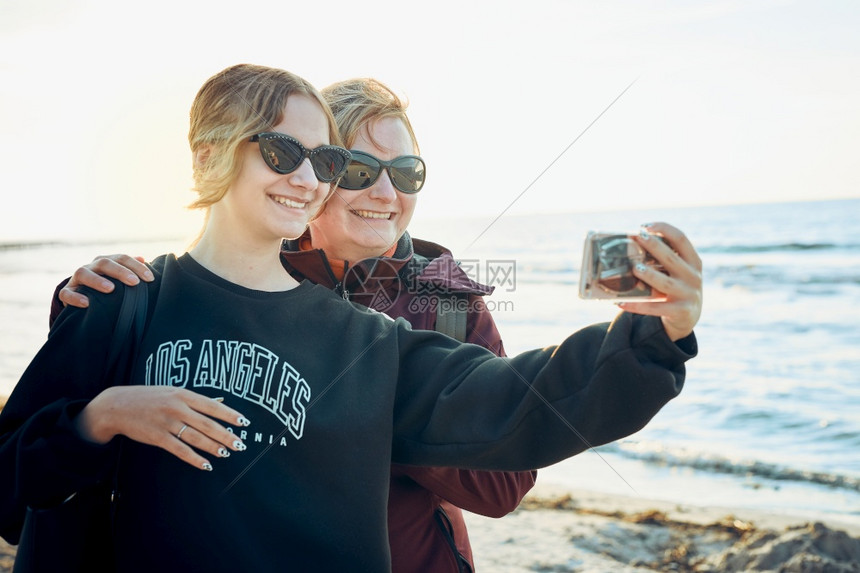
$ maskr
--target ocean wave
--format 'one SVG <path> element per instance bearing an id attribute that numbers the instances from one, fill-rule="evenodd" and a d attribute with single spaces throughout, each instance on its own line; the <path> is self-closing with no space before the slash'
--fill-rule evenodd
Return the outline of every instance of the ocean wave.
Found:
<path id="1" fill-rule="evenodd" d="M 157 245 L 185 240 L 177 237 L 151 238 L 144 237 L 132 238 L 102 239 L 97 238 L 89 239 L 57 240 L 48 239 L 44 240 L 0 241 L 0 252 L 7 251 L 9 252 L 23 250 L 48 248 L 75 249 L 82 247 L 99 247 L 103 249 L 114 249 L 118 246 Z"/>
<path id="2" fill-rule="evenodd" d="M 53 241 L 42 241 L 40 242 L 0 242 L 0 251 L 13 251 L 31 249 L 60 246 L 64 243 Z"/>
<path id="3" fill-rule="evenodd" d="M 792 468 L 786 466 L 754 460 L 735 460 L 720 456 L 696 454 L 682 451 L 671 452 L 666 450 L 652 451 L 643 451 L 616 444 L 610 444 L 599 449 L 622 457 L 660 466 L 684 467 L 707 472 L 780 481 L 794 481 L 860 492 L 860 477 Z"/>
<path id="4" fill-rule="evenodd" d="M 813 243 L 793 242 L 788 243 L 764 244 L 738 245 L 719 245 L 703 246 L 696 249 L 701 253 L 716 253 L 735 254 L 758 253 L 786 252 L 843 250 L 852 251 L 860 250 L 860 244 L 843 244 L 826 242 L 822 243 L 812 242 Z"/>
<path id="5" fill-rule="evenodd" d="M 710 267 L 706 271 L 709 278 L 713 278 L 723 286 L 745 285 L 756 289 L 769 288 L 776 286 L 788 286 L 792 288 L 814 287 L 819 286 L 860 285 L 860 273 L 850 266 L 838 267 L 830 265 L 811 268 L 788 268 L 774 264 L 742 264 L 721 264 Z"/>

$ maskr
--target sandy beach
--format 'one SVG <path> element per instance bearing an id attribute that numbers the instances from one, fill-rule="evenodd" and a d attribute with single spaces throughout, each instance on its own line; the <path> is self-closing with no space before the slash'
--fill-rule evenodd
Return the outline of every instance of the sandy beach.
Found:
<path id="1" fill-rule="evenodd" d="M 493 573 L 560 572 L 600 573 L 609 572 L 632 573 L 662 571 L 727 573 L 743 571 L 793 573 L 831 573 L 860 572 L 860 526 L 815 522 L 789 516 L 751 512 L 728 513 L 723 509 L 687 506 L 584 491 L 564 491 L 538 484 L 515 512 L 501 519 L 494 519 L 468 514 L 467 518 L 478 571 Z M 15 548 L 0 540 L 0 572 L 11 572 Z"/>
<path id="2" fill-rule="evenodd" d="M 860 572 L 860 525 L 814 522 L 804 518 L 745 510 L 727 511 L 723 508 L 697 507 L 587 491 L 570 491 L 538 483 L 515 512 L 499 520 L 469 514 L 467 518 L 478 570 L 496 573 L 547 572 L 616 572 L 629 573 L 651 571 L 712 572 L 770 571 L 777 572 Z"/>

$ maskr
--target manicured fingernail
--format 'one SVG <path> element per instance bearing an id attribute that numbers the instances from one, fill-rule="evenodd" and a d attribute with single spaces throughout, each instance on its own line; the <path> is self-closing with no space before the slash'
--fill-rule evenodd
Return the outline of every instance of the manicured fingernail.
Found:
<path id="1" fill-rule="evenodd" d="M 649 232 L 644 228 L 642 228 L 639 233 L 640 237 L 644 240 L 649 240 L 651 236 Z"/>
<path id="2" fill-rule="evenodd" d="M 218 450 L 219 457 L 226 458 L 230 456 L 230 452 L 225 448 L 221 447 Z"/>
<path id="3" fill-rule="evenodd" d="M 154 280 L 154 277 L 152 272 L 148 270 L 146 270 L 143 275 L 145 280 L 151 281 Z"/>
<path id="4" fill-rule="evenodd" d="M 106 289 L 112 289 L 113 287 L 113 283 L 107 280 L 104 280 L 100 282 L 101 288 Z"/>
<path id="5" fill-rule="evenodd" d="M 244 443 L 240 440 L 235 440 L 233 443 L 233 447 L 238 451 L 243 451 L 247 449 L 247 448 Z"/>
<path id="6" fill-rule="evenodd" d="M 208 462 L 204 462 L 202 465 L 202 469 L 206 471 L 213 471 L 213 469 L 212 465 Z"/>
<path id="7" fill-rule="evenodd" d="M 645 272 L 647 271 L 647 267 L 645 264 L 641 263 L 637 263 L 636 266 L 636 270 L 640 272 Z"/>
<path id="8" fill-rule="evenodd" d="M 224 401 L 224 397 L 216 397 L 212 399 L 217 402 L 222 402 Z"/>
<path id="9" fill-rule="evenodd" d="M 244 426 L 248 426 L 250 425 L 250 421 L 246 418 L 243 416 L 239 416 L 237 420 L 237 425 Z"/>
<path id="10" fill-rule="evenodd" d="M 650 222 L 648 223 L 647 223 L 640 225 L 641 227 L 648 228 L 652 227 L 655 224 Z"/>

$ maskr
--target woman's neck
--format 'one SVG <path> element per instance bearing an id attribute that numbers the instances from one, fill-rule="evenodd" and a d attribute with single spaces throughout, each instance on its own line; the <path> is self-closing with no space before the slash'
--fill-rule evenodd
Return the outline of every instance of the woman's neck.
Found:
<path id="1" fill-rule="evenodd" d="M 399 241 L 395 241 L 394 245 L 385 248 L 375 247 L 367 247 L 353 243 L 337 244 L 333 244 L 320 236 L 314 237 L 312 230 L 311 233 L 311 247 L 323 250 L 329 259 L 349 262 L 350 264 L 366 259 L 381 257 L 392 256 Z"/>
<path id="2" fill-rule="evenodd" d="M 252 245 L 242 239 L 204 231 L 200 239 L 189 252 L 193 259 L 213 273 L 226 280 L 243 287 L 255 290 L 274 292 L 289 290 L 300 284 L 286 272 L 280 261 L 280 241 L 260 243 Z"/>

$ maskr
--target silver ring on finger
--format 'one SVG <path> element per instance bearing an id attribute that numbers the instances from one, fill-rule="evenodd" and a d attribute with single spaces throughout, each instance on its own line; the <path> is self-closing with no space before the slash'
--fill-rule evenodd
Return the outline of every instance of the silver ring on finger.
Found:
<path id="1" fill-rule="evenodd" d="M 176 438 L 181 440 L 181 437 L 183 433 L 188 427 L 188 425 L 186 424 L 184 424 L 177 433 L 176 436 Z"/>

